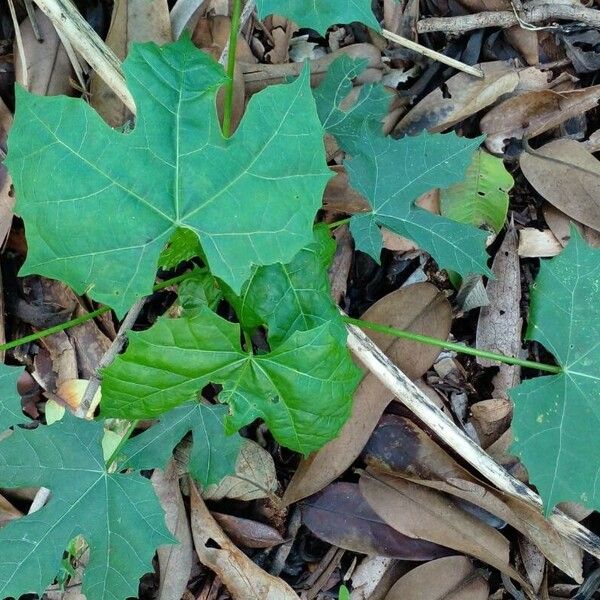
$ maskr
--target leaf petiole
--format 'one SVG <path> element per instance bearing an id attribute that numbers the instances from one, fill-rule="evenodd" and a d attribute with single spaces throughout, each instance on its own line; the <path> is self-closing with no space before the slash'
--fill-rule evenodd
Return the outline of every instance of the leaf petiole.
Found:
<path id="1" fill-rule="evenodd" d="M 371 322 L 344 316 L 343 317 L 344 322 L 354 325 L 358 327 L 368 329 L 396 337 L 415 341 L 434 346 L 455 351 L 459 353 L 480 357 L 512 365 L 518 365 L 523 367 L 535 369 L 555 374 L 563 373 L 560 366 L 537 362 L 504 355 L 499 353 L 492 352 L 469 347 L 458 343 L 451 342 L 436 338 Z"/>
<path id="2" fill-rule="evenodd" d="M 231 137 L 232 113 L 234 90 L 234 81 L 237 47 L 237 43 L 240 25 L 242 0 L 234 0 L 232 11 L 228 53 L 227 60 L 227 72 L 228 80 L 225 87 L 225 95 L 223 113 L 223 120 L 222 131 L 225 138 Z"/>
<path id="3" fill-rule="evenodd" d="M 326 226 L 330 229 L 330 230 L 335 229 L 350 222 L 351 218 L 346 218 L 331 223 Z"/>

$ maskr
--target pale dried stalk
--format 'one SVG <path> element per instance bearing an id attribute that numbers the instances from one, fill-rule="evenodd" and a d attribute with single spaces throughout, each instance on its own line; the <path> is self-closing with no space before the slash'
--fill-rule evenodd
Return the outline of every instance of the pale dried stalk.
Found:
<path id="1" fill-rule="evenodd" d="M 119 60 L 85 20 L 70 0 L 34 0 L 58 30 L 64 34 L 71 44 L 122 101 L 134 115 L 136 110 L 134 99 L 127 88 Z"/>
<path id="2" fill-rule="evenodd" d="M 28 74 L 27 63 L 23 43 L 19 25 L 14 6 L 13 0 L 8 0 L 9 10 L 13 24 L 18 54 L 21 62 L 22 74 L 22 83 L 25 88 L 28 88 Z"/>
<path id="3" fill-rule="evenodd" d="M 449 419 L 441 411 L 419 388 L 415 386 L 397 366 L 357 327 L 348 324 L 348 346 L 357 357 L 389 390 L 448 445 L 500 490 L 542 511 L 542 499 L 523 483 L 512 476 Z M 558 533 L 594 556 L 600 559 L 600 538 L 555 508 L 549 518 Z"/>
<path id="4" fill-rule="evenodd" d="M 578 21 L 596 28 L 600 27 L 600 11 L 595 8 L 588 8 L 574 4 L 546 3 L 546 4 L 530 6 L 524 5 L 518 16 L 512 11 L 501 11 L 485 12 L 455 17 L 437 17 L 423 19 L 417 23 L 417 33 L 438 32 L 443 32 L 456 34 L 487 27 L 501 27 L 506 28 L 526 22 L 528 27 L 533 24 L 556 20 L 565 20 Z"/>
<path id="5" fill-rule="evenodd" d="M 382 29 L 381 33 L 383 37 L 399 45 L 442 63 L 479 78 L 483 78 L 484 74 L 481 70 L 426 47 L 385 29 Z"/>

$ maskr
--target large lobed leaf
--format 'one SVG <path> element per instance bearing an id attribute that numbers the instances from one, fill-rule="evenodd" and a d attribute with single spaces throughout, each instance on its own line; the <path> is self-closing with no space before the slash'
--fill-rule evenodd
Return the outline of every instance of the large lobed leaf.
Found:
<path id="1" fill-rule="evenodd" d="M 326 31 L 330 26 L 341 23 L 361 22 L 379 32 L 380 26 L 371 9 L 371 0 L 257 0 L 257 7 L 260 18 L 263 19 L 269 15 L 275 14 L 287 17 L 301 27 L 311 28 L 324 35 Z"/>
<path id="2" fill-rule="evenodd" d="M 63 420 L 51 426 L 41 426 L 34 430 L 15 429 L 9 439 L 0 443 L 0 486 L 12 488 L 30 486 L 50 488 L 52 495 L 49 503 L 37 512 L 11 522 L 0 530 L 0 598 L 19 597 L 26 593 L 41 594 L 57 575 L 67 543 L 78 535 L 83 536 L 90 547 L 90 556 L 85 570 L 82 593 L 90 600 L 117 600 L 137 595 L 139 578 L 152 569 L 152 558 L 157 546 L 175 542 L 164 525 L 164 515 L 150 481 L 136 474 L 108 474 L 104 463 L 101 444 L 103 429 L 102 424 L 77 419 L 67 414 Z"/>
<path id="3" fill-rule="evenodd" d="M 308 331 L 297 331 L 267 354 L 256 355 L 243 351 L 240 344 L 240 327 L 216 315 L 206 306 L 178 319 L 161 318 L 149 331 L 130 334 L 129 348 L 103 372 L 102 409 L 104 415 L 131 419 L 157 416 L 188 400 L 209 383 L 223 384 L 219 398 L 230 405 L 231 414 L 227 417 L 227 430 L 234 431 L 258 418 L 264 419 L 276 439 L 285 446 L 305 454 L 320 447 L 336 435 L 349 415 L 352 394 L 361 376 L 349 357 L 347 348 L 340 343 L 329 322 Z"/>
<path id="4" fill-rule="evenodd" d="M 560 374 L 527 380 L 509 393 L 515 404 L 513 423 L 514 438 L 513 451 L 522 458 L 543 499 L 547 513 L 558 502 L 570 500 L 582 503 L 594 509 L 600 509 L 600 399 L 600 251 L 589 247 L 572 226 L 570 242 L 560 255 L 541 264 L 540 272 L 533 285 L 527 337 L 540 343 L 553 354 L 564 371 Z"/>
<path id="5" fill-rule="evenodd" d="M 0 433 L 10 427 L 27 421 L 26 417 L 23 415 L 20 397 L 17 392 L 17 382 L 20 376 L 23 372 L 23 369 L 18 367 L 11 367 L 4 365 L 0 365 Z"/>
<path id="6" fill-rule="evenodd" d="M 431 255 L 442 267 L 467 275 L 474 272 L 489 274 L 485 249 L 486 233 L 474 227 L 436 215 L 415 206 L 415 200 L 424 193 L 438 187 L 443 188 L 461 181 L 482 138 L 470 140 L 451 133 L 446 135 L 423 133 L 416 137 L 407 137 L 398 140 L 383 135 L 380 122 L 385 113 L 386 96 L 381 85 L 365 86 L 352 106 L 345 106 L 352 80 L 365 64 L 342 57 L 333 63 L 325 80 L 315 92 L 319 115 L 326 128 L 350 157 L 344 163 L 351 185 L 369 201 L 372 212 L 352 216 L 350 226 L 358 249 L 367 253 L 379 262 L 382 246 L 382 237 L 379 227 L 383 226 L 414 241 Z"/>
<path id="7" fill-rule="evenodd" d="M 121 316 L 137 298 L 150 292 L 160 252 L 178 228 L 189 228 L 197 234 L 212 272 L 238 292 L 254 266 L 287 262 L 311 239 L 313 221 L 331 172 L 327 169 L 320 125 L 310 89 L 307 69 L 293 84 L 270 87 L 250 100 L 244 118 L 232 139 L 223 139 L 215 107 L 215 95 L 227 78 L 215 60 L 196 49 L 188 38 L 175 43 L 161 47 L 151 44 L 135 44 L 122 66 L 139 111 L 133 132 L 126 134 L 110 129 L 84 101 L 63 97 L 36 97 L 19 88 L 15 121 L 10 133 L 7 163 L 15 184 L 18 212 L 25 221 L 29 250 L 22 274 L 37 273 L 65 281 L 80 293 L 87 289 L 94 298 L 113 307 Z M 87 224 L 84 236 L 80 224 Z"/>

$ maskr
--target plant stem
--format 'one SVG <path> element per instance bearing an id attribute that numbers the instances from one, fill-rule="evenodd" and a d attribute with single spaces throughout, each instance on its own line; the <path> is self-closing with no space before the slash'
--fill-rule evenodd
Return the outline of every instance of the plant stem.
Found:
<path id="1" fill-rule="evenodd" d="M 342 219 L 329 224 L 328 223 L 328 227 L 330 230 L 341 226 L 350 222 L 351 218 L 349 216 L 348 218 Z"/>
<path id="2" fill-rule="evenodd" d="M 344 316 L 343 319 L 345 322 L 359 327 L 368 329 L 400 338 L 407 339 L 442 348 L 456 351 L 456 352 L 488 359 L 512 365 L 518 365 L 523 367 L 535 369 L 555 374 L 562 373 L 562 368 L 559 366 L 516 358 L 498 353 L 468 347 L 461 344 L 447 341 L 441 339 L 394 328 L 371 322 Z"/>
<path id="3" fill-rule="evenodd" d="M 107 461 L 106 465 L 107 471 L 116 460 L 123 447 L 134 431 L 140 421 L 136 420 L 130 422 L 130 424 L 128 428 L 121 439 L 119 443 Z"/>
<path id="4" fill-rule="evenodd" d="M 222 130 L 224 138 L 229 138 L 231 134 L 231 129 L 234 89 L 234 83 L 237 43 L 239 33 L 241 12 L 242 0 L 234 0 L 232 11 L 230 32 L 228 56 L 227 59 L 227 72 L 228 80 L 225 89 L 225 94 L 223 114 L 223 123 Z"/>
<path id="5" fill-rule="evenodd" d="M 95 318 L 111 310 L 109 306 L 103 306 L 89 313 L 54 326 L 6 343 L 0 345 L 0 351 L 8 350 L 26 343 L 32 342 L 65 330 L 79 325 Z M 181 275 L 159 283 L 153 287 L 153 291 L 158 291 L 175 284 L 190 276 L 190 272 Z"/>

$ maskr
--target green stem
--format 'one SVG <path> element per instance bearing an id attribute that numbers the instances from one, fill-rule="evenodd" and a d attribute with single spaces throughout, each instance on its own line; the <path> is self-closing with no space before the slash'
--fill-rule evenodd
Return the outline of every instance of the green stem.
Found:
<path id="1" fill-rule="evenodd" d="M 328 223 L 328 228 L 330 229 L 334 229 L 350 222 L 351 218 L 349 216 L 348 218 L 342 219 L 329 224 Z"/>
<path id="2" fill-rule="evenodd" d="M 518 365 L 523 367 L 535 369 L 555 374 L 562 373 L 562 368 L 559 366 L 516 358 L 498 353 L 468 347 L 461 344 L 447 341 L 441 339 L 394 328 L 375 323 L 349 317 L 342 317 L 345 322 L 359 327 L 368 329 L 389 335 L 451 350 L 464 354 L 480 357 L 512 365 Z"/>
<path id="3" fill-rule="evenodd" d="M 222 130 L 224 138 L 229 138 L 231 134 L 232 117 L 234 90 L 234 81 L 238 34 L 239 33 L 242 4 L 242 0 L 234 0 L 232 12 L 227 63 L 227 72 L 228 80 L 225 87 L 225 94 L 223 114 L 223 125 Z"/>
<path id="4" fill-rule="evenodd" d="M 18 339 L 0 345 L 0 351 L 8 350 L 26 343 L 32 342 L 76 326 L 91 320 L 111 310 L 109 306 L 103 306 L 91 312 L 76 318 Z M 175 284 L 190 276 L 189 272 L 184 274 L 159 283 L 153 287 L 153 291 L 158 291 Z"/>
<path id="5" fill-rule="evenodd" d="M 136 420 L 130 422 L 129 426 L 119 443 L 109 458 L 106 463 L 107 471 L 117 459 L 123 447 L 134 431 L 140 421 Z"/>

